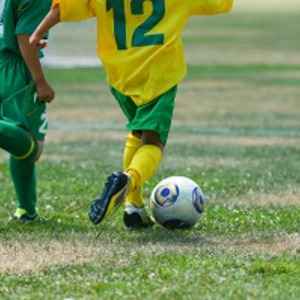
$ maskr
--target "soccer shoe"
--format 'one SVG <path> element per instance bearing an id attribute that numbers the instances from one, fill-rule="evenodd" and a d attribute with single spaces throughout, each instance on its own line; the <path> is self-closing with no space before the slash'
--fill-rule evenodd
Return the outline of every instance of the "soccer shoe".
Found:
<path id="1" fill-rule="evenodd" d="M 154 222 L 152 218 L 148 215 L 144 206 L 140 208 L 137 207 L 130 203 L 126 206 L 123 216 L 123 219 L 124 223 L 127 228 L 134 228 L 136 229 L 141 228 L 145 228 L 153 226 Z"/>
<path id="2" fill-rule="evenodd" d="M 41 220 L 43 219 L 40 215 L 36 213 L 35 215 L 31 216 L 30 217 L 25 209 L 18 208 L 14 214 L 10 219 L 10 221 L 18 220 L 24 222 L 28 222 L 36 220 Z"/>
<path id="3" fill-rule="evenodd" d="M 114 172 L 108 176 L 104 189 L 101 195 L 92 203 L 90 208 L 89 217 L 92 223 L 96 225 L 106 218 L 116 209 L 124 202 L 127 192 L 129 184 L 129 177 L 125 173 L 121 172 Z"/>

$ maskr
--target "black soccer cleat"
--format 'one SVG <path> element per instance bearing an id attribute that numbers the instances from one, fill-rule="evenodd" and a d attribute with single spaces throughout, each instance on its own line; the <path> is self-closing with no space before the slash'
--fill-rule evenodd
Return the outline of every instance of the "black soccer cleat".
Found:
<path id="1" fill-rule="evenodd" d="M 121 172 L 114 172 L 110 175 L 109 175 L 106 182 L 102 193 L 91 205 L 89 215 L 90 220 L 94 225 L 98 224 L 110 215 L 114 211 L 124 202 L 127 192 L 129 184 L 129 177 L 125 173 Z"/>

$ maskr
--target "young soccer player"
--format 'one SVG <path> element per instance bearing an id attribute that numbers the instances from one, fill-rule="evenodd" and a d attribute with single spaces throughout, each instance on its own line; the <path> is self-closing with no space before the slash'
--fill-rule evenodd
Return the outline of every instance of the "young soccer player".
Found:
<path id="1" fill-rule="evenodd" d="M 142 186 L 156 171 L 160 163 L 165 145 L 166 145 L 171 124 L 174 101 L 177 89 L 177 84 L 185 77 L 186 69 L 182 43 L 180 35 L 190 15 L 208 15 L 229 12 L 234 0 L 89 0 L 54 0 L 52 9 L 31 37 L 31 45 L 36 48 L 45 46 L 40 41 L 47 30 L 60 21 L 78 21 L 90 18 L 96 17 L 98 24 L 98 53 L 106 71 L 111 90 L 128 120 L 127 128 L 132 132 L 127 136 L 123 157 L 123 172 L 114 172 L 108 176 L 102 195 L 92 203 L 89 214 L 91 221 L 96 225 L 106 218 L 125 201 L 124 223 L 128 227 L 146 227 L 152 224 L 151 220 L 145 211 L 145 204 L 142 194 Z"/>
<path id="2" fill-rule="evenodd" d="M 10 170 L 18 201 L 18 207 L 12 219 L 26 221 L 35 220 L 38 216 L 36 208 L 37 195 L 36 188 L 35 162 L 40 156 L 42 152 L 47 125 L 46 106 L 45 102 L 51 102 L 54 97 L 54 91 L 45 79 L 40 63 L 38 51 L 30 46 L 29 39 L 34 30 L 51 8 L 51 0 L 0 0 L 0 148 L 10 153 L 9 162 Z"/>

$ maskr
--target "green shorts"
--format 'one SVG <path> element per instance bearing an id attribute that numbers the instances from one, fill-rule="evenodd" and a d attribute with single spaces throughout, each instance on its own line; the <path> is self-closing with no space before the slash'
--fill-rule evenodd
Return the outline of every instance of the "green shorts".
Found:
<path id="1" fill-rule="evenodd" d="M 132 131 L 138 131 L 149 130 L 154 131 L 158 133 L 160 142 L 166 145 L 171 125 L 173 113 L 174 106 L 174 102 L 177 91 L 177 86 L 175 86 L 163 94 L 157 97 L 152 101 L 146 104 L 141 106 L 137 106 L 129 96 L 124 95 L 111 87 L 111 91 L 114 96 L 117 100 L 124 114 L 129 122 L 126 127 Z"/>
<path id="2" fill-rule="evenodd" d="M 32 83 L 10 97 L 6 99 L 2 102 L 0 113 L 1 118 L 5 121 L 15 123 L 21 127 L 22 127 L 30 132 L 35 140 L 44 140 L 48 126 L 48 119 L 46 113 L 46 103 L 38 101 L 37 94 L 35 89 L 35 85 Z"/>
<path id="3" fill-rule="evenodd" d="M 0 118 L 8 122 L 12 122 L 29 131 L 35 140 L 45 140 L 46 131 L 48 126 L 48 121 L 46 113 L 46 103 L 37 100 L 36 88 L 24 63 L 21 59 L 10 54 L 11 55 L 1 53 L 0 56 L 1 61 L 0 66 Z"/>

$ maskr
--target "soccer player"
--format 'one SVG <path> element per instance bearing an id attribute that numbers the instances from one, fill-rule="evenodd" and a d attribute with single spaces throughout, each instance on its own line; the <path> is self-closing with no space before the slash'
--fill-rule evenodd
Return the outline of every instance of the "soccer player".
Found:
<path id="1" fill-rule="evenodd" d="M 180 35 L 190 15 L 208 15 L 229 12 L 234 0 L 89 0 L 53 0 L 52 9 L 31 37 L 30 42 L 33 47 L 38 48 L 45 46 L 41 40 L 47 30 L 60 21 L 80 21 L 96 16 L 98 24 L 98 53 L 106 71 L 111 90 L 128 120 L 127 128 L 131 131 L 127 137 L 123 157 L 123 172 L 114 172 L 108 176 L 102 195 L 92 203 L 89 214 L 90 219 L 94 224 L 98 224 L 108 216 L 125 201 L 125 209 L 123 219 L 126 226 L 138 228 L 150 226 L 152 222 L 145 209 L 145 203 L 142 193 L 142 186 L 156 171 L 162 158 L 163 150 L 166 145 L 171 124 L 177 85 L 185 77 L 186 69 L 182 43 Z"/>
<path id="2" fill-rule="evenodd" d="M 18 201 L 18 206 L 13 218 L 25 221 L 35 220 L 38 216 L 36 208 L 37 195 L 36 187 L 35 163 L 42 153 L 45 135 L 47 127 L 46 102 L 51 102 L 54 97 L 54 91 L 45 79 L 40 63 L 38 51 L 30 46 L 29 39 L 34 30 L 51 8 L 51 0 L 0 0 L 0 148 L 10 153 L 9 166 Z"/>

